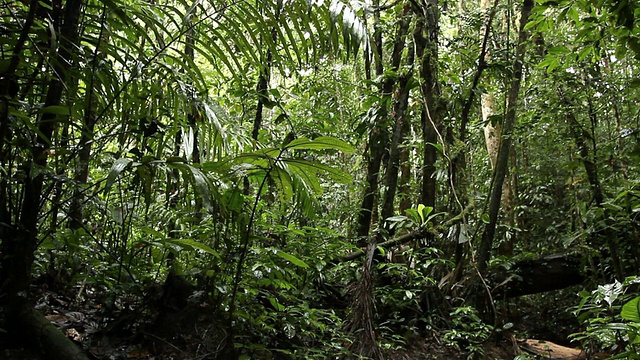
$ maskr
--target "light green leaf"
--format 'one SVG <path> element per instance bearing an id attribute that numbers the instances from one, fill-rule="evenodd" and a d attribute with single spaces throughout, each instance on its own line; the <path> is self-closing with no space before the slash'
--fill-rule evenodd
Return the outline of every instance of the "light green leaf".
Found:
<path id="1" fill-rule="evenodd" d="M 622 308 L 621 313 L 621 317 L 626 320 L 632 321 L 640 324 L 640 295 L 625 304 Z"/>
<path id="2" fill-rule="evenodd" d="M 434 208 L 430 206 L 426 206 L 423 204 L 419 204 L 418 207 L 418 211 L 422 221 L 424 223 L 427 218 L 428 218 L 429 214 L 431 214 L 434 209 Z"/>
<path id="3" fill-rule="evenodd" d="M 143 226 L 143 227 L 139 229 L 144 233 L 158 239 L 165 239 L 166 237 L 165 235 L 154 229 L 147 226 Z"/>
<path id="4" fill-rule="evenodd" d="M 182 172 L 185 176 L 190 179 L 194 182 L 203 201 L 203 204 L 208 211 L 213 211 L 213 206 L 211 200 L 211 195 L 209 189 L 209 184 L 208 180 L 201 170 L 191 165 L 183 163 L 175 162 L 166 163 L 168 166 L 176 168 Z"/>
<path id="5" fill-rule="evenodd" d="M 57 105 L 53 105 L 55 106 L 50 106 L 42 108 L 40 112 L 44 114 L 50 114 L 67 116 L 70 115 L 70 108 L 67 106 Z"/>
<path id="6" fill-rule="evenodd" d="M 271 297 L 269 299 L 270 304 L 278 311 L 282 311 L 286 308 L 281 304 L 280 304 L 277 298 Z"/>
<path id="7" fill-rule="evenodd" d="M 572 52 L 566 47 L 564 46 L 555 46 L 548 49 L 548 53 L 554 55 L 559 55 L 568 54 Z"/>
<path id="8" fill-rule="evenodd" d="M 291 177 L 285 170 L 280 168 L 276 166 L 271 169 L 270 176 L 273 180 L 281 191 L 281 201 L 285 202 L 289 201 L 293 195 L 293 185 Z M 265 189 L 267 191 L 269 190 Z"/>
<path id="9" fill-rule="evenodd" d="M 299 267 L 304 268 L 308 268 L 309 266 L 305 262 L 298 258 L 288 253 L 278 250 L 277 251 L 277 255 L 286 260 Z"/>
<path id="10" fill-rule="evenodd" d="M 352 146 L 345 142 L 339 139 L 332 137 L 327 136 L 323 136 L 315 139 L 311 140 L 307 138 L 299 138 L 292 141 L 286 145 L 286 148 L 292 150 L 338 150 L 347 153 L 352 153 L 354 150 Z"/>
<path id="11" fill-rule="evenodd" d="M 428 143 L 428 145 L 430 145 L 434 147 L 440 154 L 445 155 L 444 153 L 444 149 L 442 145 L 437 143 Z"/>
<path id="12" fill-rule="evenodd" d="M 352 177 L 347 173 L 338 169 L 316 162 L 300 159 L 286 159 L 285 161 L 293 173 L 304 173 L 310 176 L 318 177 L 321 174 L 326 174 L 332 180 L 341 183 L 349 183 L 353 181 Z"/>
<path id="13" fill-rule="evenodd" d="M 196 241 L 192 239 L 170 239 L 166 243 L 171 243 L 190 250 L 199 250 L 215 256 L 215 257 L 220 258 L 219 253 L 207 245 Z"/>
<path id="14" fill-rule="evenodd" d="M 105 192 L 109 191 L 116 179 L 120 174 L 127 166 L 133 162 L 133 160 L 128 158 L 120 158 L 115 161 L 107 177 L 105 188 Z"/>
<path id="15" fill-rule="evenodd" d="M 486 224 L 488 224 L 490 222 L 490 218 L 488 214 L 487 213 L 483 213 L 481 217 L 481 221 Z"/>

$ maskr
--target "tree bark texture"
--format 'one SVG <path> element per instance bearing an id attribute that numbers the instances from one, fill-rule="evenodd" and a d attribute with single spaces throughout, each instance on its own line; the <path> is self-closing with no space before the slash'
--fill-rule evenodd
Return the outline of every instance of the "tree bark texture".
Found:
<path id="1" fill-rule="evenodd" d="M 463 105 L 460 120 L 460 125 L 457 136 L 451 128 L 448 132 L 447 138 L 450 148 L 457 149 L 452 156 L 449 172 L 451 189 L 454 195 L 450 202 L 450 212 L 455 213 L 458 209 L 463 213 L 468 204 L 467 184 L 466 175 L 467 169 L 468 127 L 472 106 L 474 104 L 477 90 L 484 71 L 487 67 L 487 61 L 492 25 L 499 0 L 495 0 L 490 10 L 486 15 L 485 23 L 482 29 L 483 35 L 480 54 L 478 56 L 477 65 L 469 91 L 468 96 Z M 454 259 L 456 266 L 454 278 L 458 281 L 461 277 L 465 263 L 465 249 L 469 247 L 465 245 L 466 237 L 466 221 L 455 225 L 451 241 L 455 242 Z M 490 9 L 488 0 L 481 0 L 481 9 Z M 458 7 L 463 7 L 461 2 Z"/>
<path id="2" fill-rule="evenodd" d="M 501 204 L 502 190 L 508 167 L 513 129 L 515 124 L 517 104 L 522 76 L 528 33 L 524 28 L 528 21 L 531 10 L 533 6 L 533 0 L 524 0 L 521 11 L 521 19 L 519 31 L 518 42 L 513 67 L 513 75 L 508 95 L 506 112 L 503 124 L 503 132 L 499 151 L 493 178 L 489 200 L 489 221 L 483 232 L 477 255 L 478 269 L 481 275 L 485 275 L 491 256 L 498 216 Z"/>

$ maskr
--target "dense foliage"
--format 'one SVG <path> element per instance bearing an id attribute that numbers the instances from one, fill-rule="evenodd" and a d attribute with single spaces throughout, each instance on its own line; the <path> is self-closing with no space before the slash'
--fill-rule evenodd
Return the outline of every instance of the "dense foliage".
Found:
<path id="1" fill-rule="evenodd" d="M 86 331 L 85 350 L 96 347 L 97 332 L 109 336 L 125 327 L 129 334 L 144 334 L 147 349 L 163 338 L 167 344 L 205 323 L 209 330 L 195 335 L 209 358 L 320 358 L 358 356 L 381 358 L 420 339 L 432 339 L 470 357 L 485 355 L 487 339 L 519 336 L 509 314 L 520 310 L 511 298 L 576 285 L 574 302 L 555 310 L 575 313 L 581 325 L 570 338 L 590 353 L 609 351 L 620 358 L 637 356 L 639 313 L 637 270 L 640 264 L 640 90 L 640 5 L 635 1 L 460 1 L 456 3 L 431 0 L 387 3 L 331 0 L 248 1 L 26 0 L 2 3 L 0 32 L 0 301 L 3 311 L 2 332 L 24 338 L 47 337 L 25 320 L 44 291 L 75 292 L 75 304 L 94 304 L 102 323 Z M 553 279 L 556 264 L 564 270 L 564 280 Z M 546 298 L 529 298 L 534 307 Z M 553 253 L 554 260 L 535 261 Z"/>

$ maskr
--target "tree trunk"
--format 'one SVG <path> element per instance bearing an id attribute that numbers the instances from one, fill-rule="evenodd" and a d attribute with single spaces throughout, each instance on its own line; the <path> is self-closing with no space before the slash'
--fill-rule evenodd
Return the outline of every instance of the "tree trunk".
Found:
<path id="1" fill-rule="evenodd" d="M 489 221 L 484 230 L 479 248 L 477 257 L 478 261 L 478 269 L 481 275 L 485 275 L 491 255 L 497 222 L 498 215 L 500 208 L 502 196 L 502 190 L 509 162 L 509 156 L 511 149 L 511 138 L 516 118 L 516 111 L 523 69 L 528 33 L 524 28 L 528 21 L 531 10 L 533 6 L 533 0 L 524 0 L 521 12 L 521 19 L 518 40 L 518 44 L 513 66 L 513 75 L 510 88 L 508 95 L 507 107 L 503 125 L 503 132 L 499 151 L 493 178 L 489 200 Z"/>
<path id="2" fill-rule="evenodd" d="M 596 164 L 596 145 L 594 135 L 589 133 L 578 121 L 573 111 L 574 106 L 569 98 L 562 91 L 558 86 L 557 91 L 561 100 L 566 106 L 567 121 L 586 173 L 591 189 L 595 206 L 602 209 L 602 216 L 595 221 L 605 221 L 608 217 L 608 209 L 603 206 L 604 202 L 604 195 L 598 174 L 598 170 Z M 620 280 L 624 279 L 625 274 L 621 263 L 618 245 L 615 234 L 611 231 L 610 227 L 605 224 L 602 233 L 610 252 L 613 267 L 617 278 Z M 595 115 L 592 108 L 590 99 L 588 100 L 592 127 L 594 127 L 596 122 L 593 118 Z M 592 144 L 590 149 L 587 140 L 591 140 Z"/>
<path id="3" fill-rule="evenodd" d="M 484 132 L 486 146 L 489 156 L 492 170 L 495 170 L 502 133 L 502 129 L 501 124 L 492 122 L 491 118 L 495 113 L 495 99 L 493 93 L 486 93 L 482 95 L 482 118 L 485 123 Z M 513 179 L 512 172 L 507 165 L 507 171 L 505 180 L 502 188 L 501 205 L 507 220 L 508 226 L 514 226 L 515 217 L 514 204 Z M 498 251 L 500 255 L 511 256 L 513 252 L 514 239 L 510 237 L 502 240 L 499 245 Z M 513 145 L 510 149 L 509 159 L 513 161 L 515 154 Z"/>
<path id="4" fill-rule="evenodd" d="M 11 219 L 6 223 L 10 229 L 2 231 L 2 273 L 0 291 L 0 298 L 5 309 L 5 327 L 17 339 L 29 341 L 40 339 L 38 343 L 45 352 L 53 358 L 63 359 L 88 359 L 75 345 L 30 307 L 29 296 L 34 253 L 38 246 L 38 218 L 41 208 L 45 176 L 45 172 L 29 173 L 31 169 L 46 169 L 52 136 L 59 121 L 54 111 L 43 111 L 35 123 L 38 130 L 35 143 L 30 148 L 30 157 L 23 166 L 27 173 L 25 177 L 21 209 L 16 223 Z M 43 106 L 45 110 L 61 104 L 64 89 L 74 87 L 68 86 L 72 78 L 70 66 L 73 56 L 70 50 L 77 49 L 79 36 L 79 21 L 83 0 L 70 0 L 65 3 L 59 32 L 60 46 L 53 64 L 54 70 L 50 78 Z M 54 14 L 54 24 L 59 24 L 58 17 Z"/>
<path id="5" fill-rule="evenodd" d="M 466 170 L 466 157 L 468 145 L 468 129 L 469 119 L 472 107 L 482 75 L 487 66 L 487 60 L 492 23 L 494 18 L 499 0 L 495 0 L 491 9 L 487 14 L 483 28 L 482 27 L 483 35 L 480 53 L 478 57 L 477 66 L 468 94 L 463 106 L 460 118 L 460 127 L 456 138 L 452 129 L 448 133 L 448 142 L 451 148 L 462 148 L 454 154 L 449 168 L 450 184 L 454 195 L 450 201 L 450 212 L 455 213 L 458 209 L 462 215 L 462 222 L 454 225 L 455 227 L 451 240 L 455 243 L 455 250 L 454 259 L 456 266 L 454 278 L 456 281 L 461 278 L 464 266 L 465 252 L 465 242 L 468 241 L 467 228 L 467 223 L 464 214 L 469 202 L 467 191 Z M 481 3 L 481 8 L 488 9 L 488 2 L 484 0 Z M 461 8 L 463 4 L 459 2 L 458 6 Z"/>
<path id="6" fill-rule="evenodd" d="M 355 336 L 353 348 L 354 352 L 362 356 L 383 359 L 382 354 L 378 346 L 373 324 L 375 313 L 373 305 L 374 278 L 371 273 L 375 271 L 373 265 L 378 242 L 382 241 L 384 234 L 381 230 L 376 237 L 372 237 L 366 244 L 367 256 L 362 268 L 362 275 L 356 295 L 353 300 L 349 329 Z M 373 126 L 369 140 L 369 147 L 367 163 L 367 184 L 358 220 L 358 242 L 362 245 L 364 239 L 368 238 L 378 187 L 378 176 L 388 136 L 384 127 L 388 114 L 387 98 L 391 96 L 396 80 L 392 77 L 387 77 L 382 84 L 381 91 L 382 100 L 378 116 L 378 120 Z M 388 162 L 386 182 L 388 188 L 383 201 L 383 211 L 379 221 L 381 229 L 385 219 L 393 214 L 393 206 L 397 184 L 399 151 L 398 146 L 401 141 L 404 117 L 408 102 L 409 91 L 407 87 L 411 72 L 403 74 L 399 82 L 398 98 L 394 105 L 394 114 L 396 121 L 392 147 Z M 391 68 L 396 74 L 400 66 L 405 45 L 405 38 L 407 34 L 410 21 L 410 6 L 407 2 L 403 8 L 397 30 L 391 57 Z M 376 33 L 376 39 L 379 59 L 381 63 L 382 39 Z M 377 67 L 378 75 L 382 75 L 382 65 Z M 411 55 L 409 62 L 413 62 Z"/>
<path id="7" fill-rule="evenodd" d="M 97 116 L 98 98 L 94 90 L 101 87 L 102 83 L 99 76 L 96 75 L 100 63 L 104 56 L 104 47 L 109 43 L 109 36 L 104 33 L 107 16 L 107 9 L 104 5 L 101 21 L 100 33 L 98 37 L 98 43 L 93 53 L 91 77 L 88 84 L 85 102 L 86 106 L 82 126 L 82 131 L 79 143 L 80 148 L 76 165 L 74 176 L 74 185 L 75 187 L 69 208 L 69 228 L 76 229 L 83 227 L 84 219 L 84 197 L 85 189 L 83 186 L 87 184 L 89 172 L 89 165 L 94 137 L 94 130 L 98 120 Z"/>
<path id="8" fill-rule="evenodd" d="M 404 137 L 405 124 L 408 120 L 405 115 L 408 104 L 409 96 L 409 90 L 408 86 L 412 73 L 414 59 L 413 52 L 413 46 L 409 46 L 406 66 L 411 69 L 404 72 L 398 80 L 393 111 L 392 115 L 395 119 L 395 128 L 390 146 L 388 163 L 385 181 L 386 192 L 383 200 L 380 223 L 383 224 L 387 218 L 393 216 L 394 212 L 394 202 L 398 183 L 399 163 L 401 150 L 400 146 Z M 409 25 L 409 14 L 405 13 L 400 22 L 398 33 L 398 37 L 402 36 L 406 36 Z"/>
<path id="9" fill-rule="evenodd" d="M 367 152 L 365 154 L 365 160 L 367 164 L 367 168 L 366 183 L 363 198 L 358 216 L 357 225 L 358 245 L 364 246 L 369 233 L 372 220 L 377 212 L 375 205 L 378 192 L 379 174 L 383 156 L 388 142 L 388 136 L 385 126 L 389 112 L 387 102 L 385 99 L 391 96 L 396 80 L 392 77 L 387 77 L 380 88 L 382 100 L 374 123 L 369 136 Z M 393 73 L 397 73 L 401 62 L 401 58 L 405 45 L 404 39 L 405 35 L 402 31 L 402 24 L 399 24 L 391 57 L 391 64 L 390 69 Z M 382 39 L 378 25 L 374 25 L 376 32 L 374 36 L 377 54 L 376 75 L 381 77 L 384 73 L 382 63 Z M 407 14 L 409 10 L 409 6 L 405 5 L 403 9 L 403 14 Z"/>
<path id="10" fill-rule="evenodd" d="M 439 98 L 440 92 L 438 81 L 438 27 L 439 13 L 437 0 L 427 0 L 422 6 L 414 31 L 414 38 L 417 56 L 420 62 L 420 70 L 422 106 L 421 119 L 423 144 L 423 161 L 421 199 L 422 204 L 435 208 L 436 202 L 436 180 L 435 176 L 437 155 L 436 145 L 438 141 L 438 128 L 441 124 L 441 106 Z"/>

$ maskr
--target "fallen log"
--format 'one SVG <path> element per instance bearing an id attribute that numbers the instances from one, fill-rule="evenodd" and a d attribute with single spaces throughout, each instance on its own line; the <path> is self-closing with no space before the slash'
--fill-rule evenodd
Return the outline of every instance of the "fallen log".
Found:
<path id="1" fill-rule="evenodd" d="M 488 277 L 492 286 L 492 294 L 496 297 L 509 298 L 557 290 L 580 284 L 586 280 L 582 255 L 575 253 L 563 253 L 550 255 L 535 259 L 528 259 L 516 261 L 514 265 L 508 270 L 503 268 L 490 270 Z M 426 231 L 416 231 L 379 244 L 383 248 L 389 248 L 425 237 Z M 331 263 L 335 263 L 354 260 L 364 255 L 363 251 L 357 251 L 346 255 L 335 258 Z"/>
<path id="2" fill-rule="evenodd" d="M 580 284 L 585 281 L 586 277 L 584 271 L 583 256 L 576 253 L 564 253 L 551 255 L 536 259 L 529 259 L 517 261 L 510 270 L 498 271 L 490 274 L 489 278 L 493 284 L 497 284 L 492 288 L 492 293 L 497 296 L 501 296 L 509 298 L 557 290 Z"/>
<path id="3" fill-rule="evenodd" d="M 580 284 L 586 280 L 583 262 L 584 256 L 573 251 L 568 253 L 554 254 L 535 259 L 518 260 L 509 270 L 501 269 L 490 270 L 488 277 L 492 286 L 492 294 L 499 297 L 509 298 L 557 290 Z M 380 248 L 387 249 L 424 238 L 433 231 L 426 228 L 421 228 L 415 231 L 378 244 L 376 250 L 377 254 Z M 364 256 L 364 250 L 358 250 L 351 253 L 333 258 L 324 269 L 330 268 L 341 262 L 352 261 Z M 447 225 L 452 222 L 448 220 Z"/>
<path id="4" fill-rule="evenodd" d="M 16 332 L 11 335 L 20 337 L 23 342 L 31 344 L 45 355 L 46 359 L 57 360 L 89 360 L 87 354 L 68 338 L 57 328 L 41 313 L 25 302 L 25 304 L 21 305 L 15 314 L 9 317 L 13 321 L 19 321 L 21 323 L 11 324 L 10 328 Z"/>

